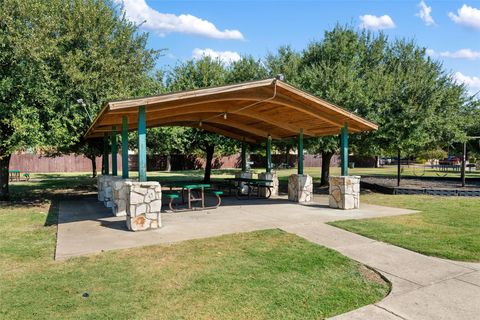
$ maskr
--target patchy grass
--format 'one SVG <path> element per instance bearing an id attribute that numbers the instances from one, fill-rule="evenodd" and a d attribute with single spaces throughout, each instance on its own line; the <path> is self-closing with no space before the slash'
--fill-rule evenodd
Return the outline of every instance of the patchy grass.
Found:
<path id="1" fill-rule="evenodd" d="M 262 319 L 317 319 L 335 315 L 378 301 L 388 293 L 389 287 L 376 273 L 334 251 L 311 243 L 294 235 L 277 230 L 228 235 L 220 237 L 182 242 L 178 244 L 145 247 L 111 252 L 61 261 L 53 261 L 56 233 L 57 206 L 38 201 L 30 203 L 2 204 L 0 214 L 0 319 Z M 81 297 L 87 291 L 88 298 Z"/>
<path id="2" fill-rule="evenodd" d="M 420 210 L 417 214 L 372 219 L 340 221 L 331 223 L 332 225 L 375 239 L 386 242 L 425 254 L 454 260 L 471 261 L 480 261 L 480 198 L 422 196 L 408 195 L 391 195 L 371 194 L 362 196 L 362 202 L 366 203 Z"/>
<path id="3" fill-rule="evenodd" d="M 32 173 L 30 181 L 11 182 L 10 185 L 12 200 L 18 201 L 25 200 L 26 195 L 29 199 L 52 199 L 64 196 L 67 193 L 73 196 L 77 196 L 81 193 L 95 191 L 94 187 L 96 180 L 91 178 L 91 173 Z M 156 171 L 147 172 L 148 180 L 157 181 L 163 182 L 175 180 L 203 180 L 204 170 L 185 170 L 181 171 L 166 172 Z M 385 166 L 381 168 L 359 168 L 349 169 L 350 175 L 389 177 L 396 177 L 396 166 Z M 233 177 L 240 169 L 214 169 L 211 176 L 213 180 Z M 281 169 L 276 171 L 281 182 L 285 184 L 290 175 L 298 173 L 296 168 L 291 169 Z M 311 175 L 315 183 L 320 182 L 320 168 L 308 167 L 304 169 L 305 174 Z M 413 166 L 402 166 L 402 177 L 415 177 Z M 480 178 L 480 171 L 466 171 L 467 178 Z M 439 177 L 436 172 L 426 169 L 424 177 Z M 460 172 L 448 172 L 446 178 L 452 178 L 456 177 L 460 179 Z M 340 168 L 336 167 L 331 167 L 331 175 L 340 175 Z M 254 175 L 265 171 L 262 168 L 252 169 Z M 138 172 L 130 172 L 130 176 L 134 178 L 138 176 Z"/>

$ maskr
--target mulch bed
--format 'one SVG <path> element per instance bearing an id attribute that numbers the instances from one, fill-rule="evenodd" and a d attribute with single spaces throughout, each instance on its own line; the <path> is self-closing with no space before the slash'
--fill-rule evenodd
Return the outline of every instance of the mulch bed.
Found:
<path id="1" fill-rule="evenodd" d="M 443 179 L 434 179 L 430 180 L 426 178 L 416 179 L 409 178 L 407 179 L 402 179 L 399 187 L 406 188 L 419 188 L 450 189 L 454 189 L 461 188 L 461 180 Z M 397 187 L 397 179 L 393 177 L 362 177 L 361 181 L 365 182 L 391 188 Z M 465 189 L 480 189 L 480 181 L 471 181 L 467 180 Z"/>

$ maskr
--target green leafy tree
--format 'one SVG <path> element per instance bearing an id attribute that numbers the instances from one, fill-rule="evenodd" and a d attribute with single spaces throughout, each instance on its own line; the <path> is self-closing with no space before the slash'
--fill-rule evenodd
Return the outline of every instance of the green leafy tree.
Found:
<path id="1" fill-rule="evenodd" d="M 268 78 L 268 71 L 263 64 L 261 60 L 257 60 L 250 56 L 243 56 L 240 60 L 233 62 L 227 69 L 226 80 L 226 84 L 232 84 L 250 81 L 255 80 L 260 80 Z"/>
<path id="2" fill-rule="evenodd" d="M 187 61 L 176 66 L 166 76 L 166 86 L 170 92 L 196 89 L 262 79 L 267 77 L 267 70 L 260 61 L 250 56 L 244 56 L 239 60 L 228 65 L 226 65 L 219 60 L 208 57 L 204 57 L 200 59 Z M 212 162 L 214 154 L 223 155 L 231 154 L 238 150 L 239 142 L 226 137 L 222 136 L 199 129 L 191 129 L 184 132 L 187 136 L 189 142 L 187 150 L 193 151 L 205 156 L 206 160 L 204 181 L 210 181 Z"/>
<path id="3" fill-rule="evenodd" d="M 320 185 L 323 186 L 328 184 L 330 173 L 330 166 L 332 158 L 339 149 L 338 144 L 338 137 L 328 136 L 330 137 L 320 137 L 312 138 L 305 140 L 305 148 L 309 153 L 314 154 L 320 154 L 322 161 Z"/>
<path id="4" fill-rule="evenodd" d="M 268 77 L 275 77 L 278 75 L 283 75 L 285 81 L 293 85 L 299 85 L 299 80 L 300 76 L 299 71 L 301 59 L 301 55 L 289 46 L 282 46 L 274 53 L 269 53 L 265 59 L 265 65 L 268 71 Z M 296 139 L 283 139 L 273 141 L 274 148 L 284 153 L 284 163 L 289 166 L 289 157 L 290 151 L 297 149 L 297 143 Z"/>
<path id="5" fill-rule="evenodd" d="M 83 135 L 90 122 L 89 115 L 95 115 L 105 101 L 116 98 L 140 95 L 150 90 L 156 83 L 149 75 L 159 52 L 146 49 L 147 35 L 138 33 L 138 28 L 123 17 L 110 1 L 78 0 L 67 3 L 61 0 L 39 1 L 1 0 L 0 5 L 0 63 L 2 70 L 0 81 L 0 199 L 8 198 L 8 167 L 11 153 L 29 147 L 36 147 L 50 154 L 69 152 L 84 154 L 92 159 L 99 154 L 98 141 L 84 141 Z M 75 103 L 80 97 L 87 103 L 85 107 Z"/>
<path id="6" fill-rule="evenodd" d="M 189 90 L 222 85 L 226 83 L 227 71 L 222 61 L 206 57 L 196 60 L 190 60 L 175 66 L 171 72 L 166 75 L 167 90 L 171 92 Z M 204 181 L 209 183 L 211 174 L 212 161 L 216 148 L 219 155 L 229 151 L 228 146 L 235 145 L 231 139 L 199 129 L 189 128 L 191 129 L 183 131 L 189 142 L 185 150 L 201 153 L 205 155 L 206 159 Z"/>
<path id="7" fill-rule="evenodd" d="M 64 120 L 63 108 L 64 102 L 58 94 L 58 81 L 54 76 L 55 65 L 51 61 L 51 57 L 58 54 L 57 45 L 59 40 L 50 33 L 56 26 L 56 21 L 50 18 L 58 8 L 57 3 L 48 3 L 44 1 L 36 1 L 2 0 L 0 4 L 0 64 L 1 68 L 0 85 L 0 200 L 8 199 L 9 194 L 8 181 L 8 174 L 9 164 L 12 153 L 33 146 L 41 146 L 51 142 L 70 139 L 68 125 Z"/>
<path id="8" fill-rule="evenodd" d="M 91 121 L 90 115 L 96 115 L 105 101 L 116 99 L 158 93 L 161 89 L 161 83 L 151 76 L 155 61 L 160 52 L 153 50 L 146 49 L 147 39 L 147 34 L 140 34 L 136 25 L 126 20 L 124 16 L 118 14 L 115 7 L 108 1 L 83 0 L 73 2 L 72 6 L 63 6 L 57 28 L 59 53 L 56 63 L 57 78 L 61 80 L 61 93 L 67 104 L 74 104 L 80 97 L 84 102 L 81 112 L 76 114 L 77 121 L 71 123 L 74 142 L 60 141 L 55 149 L 56 153 L 74 153 L 84 155 L 91 160 L 93 177 L 96 175 L 95 158 L 102 154 L 103 144 L 91 139 L 84 139 L 83 134 L 87 129 Z"/>
<path id="9" fill-rule="evenodd" d="M 366 31 L 358 32 L 351 27 L 336 26 L 332 31 L 326 32 L 323 41 L 312 43 L 303 53 L 301 67 L 301 87 L 315 95 L 322 97 L 378 124 L 379 131 L 351 136 L 351 146 L 357 153 L 367 155 L 386 154 L 412 154 L 427 145 L 431 147 L 462 139 L 464 132 L 459 124 L 462 120 L 461 112 L 466 100 L 465 88 L 454 81 L 451 75 L 443 70 L 441 64 L 425 56 L 425 49 L 408 40 L 399 40 L 389 43 L 387 38 L 381 33 L 375 36 Z"/>
<path id="10" fill-rule="evenodd" d="M 166 163 L 166 171 L 171 171 L 171 155 L 189 153 L 187 148 L 191 142 L 189 138 L 192 130 L 190 128 L 180 127 L 159 127 L 148 129 L 147 144 L 149 153 L 153 155 L 165 155 L 167 160 Z"/>

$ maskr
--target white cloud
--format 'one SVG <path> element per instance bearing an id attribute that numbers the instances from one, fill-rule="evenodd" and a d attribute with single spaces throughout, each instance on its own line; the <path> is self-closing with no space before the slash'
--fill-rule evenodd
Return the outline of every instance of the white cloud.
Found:
<path id="1" fill-rule="evenodd" d="M 363 29 L 377 30 L 393 28 L 395 27 L 395 24 L 390 16 L 386 15 L 381 16 L 377 16 L 366 14 L 368 15 L 363 15 L 359 17 L 361 21 L 360 27 L 365 28 Z"/>
<path id="2" fill-rule="evenodd" d="M 415 15 L 418 17 L 428 26 L 435 25 L 435 22 L 431 15 L 432 8 L 430 7 L 422 0 L 418 5 L 419 9 L 419 12 Z"/>
<path id="3" fill-rule="evenodd" d="M 471 94 L 474 94 L 480 90 L 480 77 L 473 76 L 469 76 L 465 75 L 460 72 L 456 72 L 454 75 L 457 81 L 461 83 L 465 84 L 470 91 Z"/>
<path id="4" fill-rule="evenodd" d="M 426 55 L 433 57 L 439 56 L 438 55 L 438 54 L 435 50 L 431 49 L 426 49 Z"/>
<path id="5" fill-rule="evenodd" d="M 427 55 L 434 57 L 442 57 L 451 58 L 462 59 L 475 60 L 480 59 L 480 51 L 474 51 L 470 49 L 462 49 L 452 52 L 448 51 L 438 52 L 432 49 L 427 49 L 426 51 Z"/>
<path id="6" fill-rule="evenodd" d="M 161 13 L 152 8 L 143 0 L 113 0 L 118 4 L 123 4 L 126 17 L 130 20 L 138 24 L 143 23 L 142 27 L 163 36 L 169 33 L 175 32 L 195 35 L 218 39 L 227 39 L 244 40 L 242 33 L 238 30 L 234 30 L 226 29 L 222 31 L 218 29 L 214 24 L 208 21 L 189 14 L 174 15 L 174 14 Z"/>
<path id="7" fill-rule="evenodd" d="M 230 51 L 216 51 L 212 49 L 208 48 L 204 49 L 195 48 L 192 53 L 192 57 L 196 59 L 199 59 L 205 56 L 206 56 L 210 57 L 214 59 L 218 59 L 224 63 L 228 64 L 237 61 L 241 59 L 240 55 L 236 52 Z"/>
<path id="8" fill-rule="evenodd" d="M 448 16 L 449 16 L 451 20 L 458 24 L 468 27 L 476 29 L 480 29 L 480 10 L 473 7 L 467 6 L 469 5 L 464 4 L 461 8 L 457 10 L 457 14 L 449 12 Z"/>

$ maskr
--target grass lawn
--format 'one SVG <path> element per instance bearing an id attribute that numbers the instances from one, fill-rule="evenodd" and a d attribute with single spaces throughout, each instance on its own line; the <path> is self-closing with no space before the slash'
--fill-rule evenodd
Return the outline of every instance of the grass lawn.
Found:
<path id="1" fill-rule="evenodd" d="M 202 179 L 204 171 L 202 170 L 184 170 L 186 171 L 162 172 L 147 172 L 148 178 L 159 179 L 176 179 L 180 178 L 193 179 Z M 397 173 L 397 166 L 385 166 L 380 168 L 357 168 L 349 169 L 349 175 L 372 176 L 392 176 L 396 177 Z M 424 172 L 411 166 L 402 166 L 402 177 L 416 177 L 416 174 L 425 177 L 434 177 L 439 178 L 444 177 L 444 173 L 440 173 L 434 170 L 428 169 Z M 212 178 L 222 178 L 231 177 L 240 169 L 214 169 L 212 172 Z M 316 182 L 320 179 L 321 168 L 317 167 L 304 167 L 304 173 L 312 176 Z M 288 180 L 288 177 L 292 174 L 297 174 L 297 168 L 293 168 L 291 169 L 280 169 L 276 171 L 280 180 Z M 480 171 L 466 171 L 466 178 L 480 178 Z M 449 171 L 446 175 L 446 177 L 455 177 L 460 179 L 460 172 Z M 331 167 L 330 175 L 340 175 L 340 167 Z M 255 173 L 265 172 L 265 169 L 261 168 L 251 169 Z M 137 172 L 132 172 L 132 176 L 137 176 Z"/>
<path id="2" fill-rule="evenodd" d="M 375 239 L 386 242 L 425 254 L 454 260 L 471 261 L 480 261 L 480 198 L 422 196 L 410 195 L 392 195 L 370 194 L 362 196 L 362 202 L 366 203 L 420 210 L 420 213 L 409 215 L 359 220 L 352 220 L 333 222 L 332 225 Z"/>
<path id="3" fill-rule="evenodd" d="M 90 173 L 31 173 L 31 182 L 14 182 L 10 184 L 13 197 L 17 194 L 20 198 L 26 191 L 32 196 L 43 197 L 45 192 L 51 194 L 57 192 L 60 188 L 62 197 L 65 193 L 65 189 L 74 194 L 89 188 L 93 187 L 94 181 L 91 177 Z M 160 181 L 177 180 L 203 180 L 204 170 L 186 170 L 184 171 L 162 172 L 159 171 L 147 172 L 148 179 Z M 372 176 L 396 176 L 396 166 L 385 166 L 381 168 L 359 168 L 349 169 L 349 175 Z M 240 169 L 214 169 L 212 172 L 212 179 L 220 179 L 232 177 Z M 280 181 L 287 181 L 289 176 L 298 172 L 294 169 L 282 169 L 276 171 Z M 320 178 L 320 168 L 306 167 L 303 172 L 312 176 L 315 182 L 319 182 Z M 413 167 L 403 166 L 402 176 L 407 177 L 415 177 Z M 480 178 L 480 171 L 466 172 L 467 178 Z M 426 170 L 424 177 L 439 177 L 434 171 Z M 336 167 L 331 167 L 331 175 L 340 175 L 340 168 Z M 446 177 L 460 177 L 458 172 L 449 172 Z M 258 168 L 251 170 L 257 174 L 266 170 Z M 130 176 L 134 178 L 138 176 L 138 172 L 130 172 Z"/>
<path id="4" fill-rule="evenodd" d="M 382 299 L 389 292 L 389 287 L 377 274 L 332 250 L 316 245 L 294 235 L 277 230 L 228 235 L 215 238 L 182 242 L 178 244 L 154 246 L 115 251 L 61 261 L 53 261 L 56 236 L 57 201 L 65 191 L 59 189 L 67 187 L 70 194 L 79 194 L 93 183 L 88 176 L 61 175 L 37 176 L 38 181 L 14 183 L 12 190 L 17 200 L 33 195 L 37 202 L 0 203 L 0 319 L 209 319 L 317 319 L 339 314 Z M 81 297 L 84 292 L 88 292 L 89 298 Z M 40 201 L 43 197 L 51 200 Z"/>

